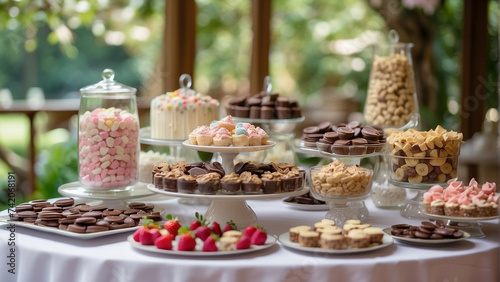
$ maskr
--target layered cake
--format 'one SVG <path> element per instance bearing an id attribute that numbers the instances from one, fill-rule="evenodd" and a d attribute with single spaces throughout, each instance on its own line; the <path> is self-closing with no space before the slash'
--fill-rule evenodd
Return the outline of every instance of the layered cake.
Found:
<path id="1" fill-rule="evenodd" d="M 450 180 L 446 189 L 438 185 L 433 186 L 424 194 L 423 207 L 426 213 L 430 214 L 443 215 L 453 217 L 489 217 L 498 215 L 498 200 L 500 196 L 496 191 L 496 184 L 487 182 L 480 186 L 474 178 L 470 180 L 469 185 L 464 185 L 462 181 Z"/>
<path id="2" fill-rule="evenodd" d="M 189 133 L 208 121 L 218 120 L 219 102 L 211 97 L 197 93 L 190 89 L 180 89 L 155 97 L 151 102 L 150 116 L 151 132 L 151 137 L 159 139 L 168 139 L 183 140 L 189 138 Z"/>

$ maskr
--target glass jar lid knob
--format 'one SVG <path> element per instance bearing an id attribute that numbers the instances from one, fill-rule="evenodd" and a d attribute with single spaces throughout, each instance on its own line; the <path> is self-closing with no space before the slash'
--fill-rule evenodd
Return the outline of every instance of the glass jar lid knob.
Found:
<path id="1" fill-rule="evenodd" d="M 113 80 L 115 75 L 115 74 L 114 70 L 108 68 L 104 70 L 103 69 L 102 78 L 105 80 Z"/>
<path id="2" fill-rule="evenodd" d="M 388 39 L 390 43 L 398 43 L 399 41 L 399 36 L 398 32 L 394 29 L 391 29 L 388 34 Z"/>
<path id="3" fill-rule="evenodd" d="M 188 74 L 182 74 L 179 79 L 179 81 L 180 87 L 186 90 L 190 89 L 192 85 L 192 79 L 190 75 Z"/>
<path id="4" fill-rule="evenodd" d="M 263 88 L 263 92 L 265 92 L 267 94 L 271 93 L 272 88 L 272 84 L 271 81 L 270 76 L 266 76 L 264 79 Z"/>

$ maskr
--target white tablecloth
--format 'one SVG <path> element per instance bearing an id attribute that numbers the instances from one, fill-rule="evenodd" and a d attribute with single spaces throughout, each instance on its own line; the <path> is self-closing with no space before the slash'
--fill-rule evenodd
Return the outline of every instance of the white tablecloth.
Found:
<path id="1" fill-rule="evenodd" d="M 120 234 L 89 240 L 74 239 L 18 227 L 15 232 L 16 246 L 15 253 L 16 275 L 8 274 L 9 234 L 5 224 L 0 225 L 0 281 L 52 281 L 71 282 L 156 281 L 355 281 L 434 281 L 443 282 L 478 281 L 485 282 L 499 280 L 499 221 L 487 221 L 482 226 L 487 238 L 466 240 L 447 245 L 413 246 L 397 242 L 385 248 L 369 252 L 344 255 L 330 255 L 307 253 L 291 250 L 279 244 L 262 251 L 234 256 L 197 258 L 146 253 L 132 248 L 126 240 L 131 233 Z M 247 201 L 258 216 L 260 225 L 264 226 L 270 234 L 281 235 L 294 225 L 310 225 L 324 217 L 327 211 L 299 211 L 283 204 L 281 200 L 266 201 Z M 374 207 L 369 198 L 365 202 L 370 212 L 369 217 L 363 221 L 378 227 L 386 227 L 398 223 L 419 224 L 420 220 L 403 219 L 397 210 L 383 210 Z M 152 202 L 158 206 L 164 207 L 168 212 L 179 216 L 182 222 L 193 221 L 195 211 L 204 212 L 208 206 L 192 206 L 179 204 L 177 198 Z"/>

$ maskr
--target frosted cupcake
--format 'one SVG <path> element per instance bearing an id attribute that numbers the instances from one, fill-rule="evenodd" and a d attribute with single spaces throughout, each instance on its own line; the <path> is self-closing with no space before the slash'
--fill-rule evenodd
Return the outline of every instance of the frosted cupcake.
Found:
<path id="1" fill-rule="evenodd" d="M 461 217 L 476 217 L 477 215 L 477 210 L 476 205 L 472 203 L 472 199 L 468 197 L 467 193 L 462 193 L 459 198 L 458 201 L 460 205 L 460 210 L 459 212 Z"/>
<path id="2" fill-rule="evenodd" d="M 232 143 L 232 137 L 230 131 L 225 128 L 222 127 L 216 132 L 213 138 L 213 144 L 216 146 L 224 146 L 226 147 L 231 145 Z"/>
<path id="3" fill-rule="evenodd" d="M 257 132 L 254 126 L 250 126 L 249 128 L 248 126 L 247 132 L 249 136 L 249 146 L 257 146 L 261 145 L 261 136 Z"/>
<path id="4" fill-rule="evenodd" d="M 197 189 L 197 183 L 195 178 L 189 175 L 184 175 L 180 177 L 179 177 L 177 181 L 178 192 L 183 193 L 190 194 L 194 194 Z"/>
<path id="5" fill-rule="evenodd" d="M 231 132 L 234 128 L 235 130 L 236 125 L 230 114 L 219 121 L 218 124 L 221 127 L 225 128 Z"/>
<path id="6" fill-rule="evenodd" d="M 221 189 L 224 194 L 235 194 L 239 192 L 240 190 L 241 185 L 241 181 L 239 175 L 233 172 L 233 173 L 224 176 L 221 180 Z"/>
<path id="7" fill-rule="evenodd" d="M 458 194 L 449 198 L 446 202 L 444 208 L 444 214 L 447 216 L 457 217 L 460 216 L 460 206 L 458 203 L 459 196 Z"/>
<path id="8" fill-rule="evenodd" d="M 196 135 L 197 145 L 202 146 L 211 146 L 213 143 L 213 137 L 211 133 L 210 128 L 206 126 L 201 126 L 197 132 Z"/>
<path id="9" fill-rule="evenodd" d="M 206 195 L 213 194 L 211 195 L 216 194 L 219 189 L 220 185 L 220 174 L 214 172 L 201 175 L 196 178 L 196 181 L 198 185 L 198 191 L 202 194 L 208 194 Z"/>
<path id="10" fill-rule="evenodd" d="M 250 138 L 247 132 L 244 128 L 236 128 L 235 131 L 235 133 L 232 138 L 233 138 L 233 146 L 239 147 L 242 146 L 249 146 L 249 142 Z"/>
<path id="11" fill-rule="evenodd" d="M 344 236 L 340 234 L 321 234 L 319 242 L 319 246 L 323 249 L 335 249 L 339 250 L 344 248 Z"/>
<path id="12" fill-rule="evenodd" d="M 349 247 L 354 248 L 365 248 L 369 246 L 370 242 L 370 237 L 362 230 L 357 229 L 359 230 L 352 230 L 348 233 L 346 237 L 346 241 Z"/>
<path id="13" fill-rule="evenodd" d="M 268 140 L 269 136 L 263 129 L 257 126 L 256 128 L 256 132 L 258 133 L 261 138 L 261 145 L 266 145 Z"/>
<path id="14" fill-rule="evenodd" d="M 210 126 L 210 131 L 212 134 L 212 136 L 216 134 L 215 133 L 220 129 L 219 123 L 218 125 L 218 121 L 214 121 L 210 124 L 209 128 Z"/>
<path id="15" fill-rule="evenodd" d="M 265 195 L 266 194 L 272 194 L 281 192 L 281 177 L 280 173 L 276 172 L 266 172 L 261 175 L 261 179 L 263 183 L 262 189 Z"/>
<path id="16" fill-rule="evenodd" d="M 198 127 L 189 134 L 189 143 L 192 145 L 198 145 L 197 140 L 197 134 L 200 129 L 203 126 L 200 126 Z"/>
<path id="17" fill-rule="evenodd" d="M 245 194 L 257 194 L 260 192 L 262 185 L 262 181 L 258 176 L 247 171 L 244 171 L 240 176 L 242 189 Z"/>

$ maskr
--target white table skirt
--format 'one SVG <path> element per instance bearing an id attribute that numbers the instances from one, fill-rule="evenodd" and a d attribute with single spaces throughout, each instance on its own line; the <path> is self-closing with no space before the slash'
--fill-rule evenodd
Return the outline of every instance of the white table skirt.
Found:
<path id="1" fill-rule="evenodd" d="M 232 256 L 199 258 L 146 253 L 132 248 L 125 239 L 132 233 L 125 233 L 88 240 L 75 239 L 19 227 L 16 230 L 16 276 L 7 272 L 9 251 L 8 240 L 10 233 L 4 223 L 0 227 L 0 281 L 52 281 L 71 282 L 156 281 L 351 281 L 434 281 L 438 282 L 499 281 L 499 225 L 497 220 L 482 222 L 483 230 L 488 237 L 480 239 L 471 239 L 445 245 L 413 246 L 396 242 L 388 247 L 370 252 L 342 255 L 330 255 L 307 253 L 290 250 L 279 243 L 263 251 Z M 259 224 L 267 229 L 268 233 L 278 235 L 288 231 L 290 227 L 303 224 L 310 225 L 324 218 L 326 211 L 300 211 L 285 205 L 279 200 L 266 201 L 247 201 L 259 217 Z M 369 217 L 363 221 L 382 228 L 398 223 L 409 223 L 417 225 L 421 221 L 402 218 L 397 210 L 383 210 L 375 207 L 368 198 L 365 202 L 370 212 Z M 179 216 L 182 222 L 193 221 L 195 211 L 204 212 L 208 206 L 192 206 L 179 204 L 177 198 L 158 201 L 148 201 L 165 208 L 167 212 Z"/>

